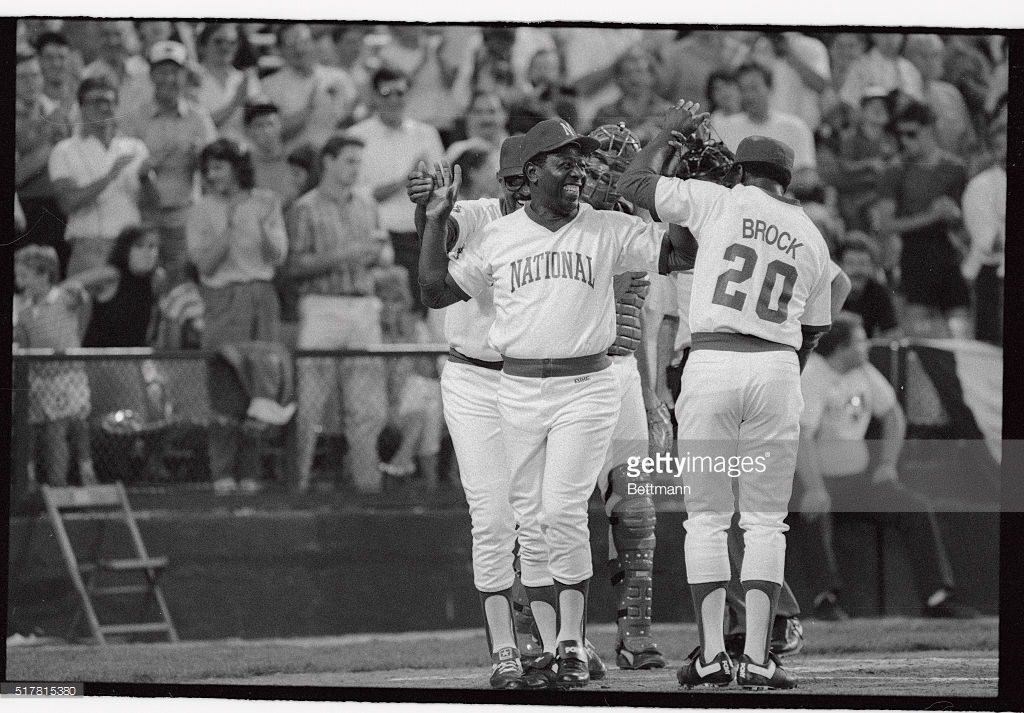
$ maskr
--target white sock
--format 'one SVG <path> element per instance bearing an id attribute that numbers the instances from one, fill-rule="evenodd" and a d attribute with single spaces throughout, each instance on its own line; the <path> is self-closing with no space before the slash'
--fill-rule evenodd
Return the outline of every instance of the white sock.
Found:
<path id="1" fill-rule="evenodd" d="M 559 606 L 561 618 L 557 641 L 573 640 L 583 644 L 583 620 L 585 608 L 585 599 L 582 591 L 570 589 L 560 591 Z"/>
<path id="2" fill-rule="evenodd" d="M 503 648 L 516 646 L 511 609 L 507 597 L 501 594 L 496 594 L 486 597 L 484 604 L 485 617 L 492 642 L 492 653 L 496 652 Z"/>
<path id="3" fill-rule="evenodd" d="M 701 613 L 704 638 L 702 644 L 702 652 L 705 662 L 709 662 L 720 653 L 725 651 L 724 636 L 724 624 L 726 593 L 726 588 L 719 588 L 706 595 L 701 603 Z"/>
<path id="4" fill-rule="evenodd" d="M 746 592 L 745 598 L 746 608 L 746 633 L 744 653 L 753 661 L 759 664 L 765 661 L 767 654 L 765 646 L 772 622 L 771 601 L 767 593 L 758 589 L 751 589 Z"/>
<path id="5" fill-rule="evenodd" d="M 541 635 L 541 641 L 545 652 L 555 654 L 557 645 L 556 613 L 553 607 L 547 602 L 534 600 L 529 603 L 538 629 Z"/>

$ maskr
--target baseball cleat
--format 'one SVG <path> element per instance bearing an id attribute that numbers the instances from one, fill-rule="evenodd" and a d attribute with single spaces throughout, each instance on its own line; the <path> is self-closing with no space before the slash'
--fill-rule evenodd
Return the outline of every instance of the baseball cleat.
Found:
<path id="1" fill-rule="evenodd" d="M 526 634 L 525 641 L 522 646 L 521 655 L 524 664 L 528 662 L 536 659 L 544 654 L 544 648 L 537 628 L 535 623 L 531 623 L 529 630 Z"/>
<path id="2" fill-rule="evenodd" d="M 543 653 L 542 655 L 526 664 L 522 678 L 522 688 L 529 690 L 538 690 L 556 687 L 557 673 L 557 663 L 554 655 L 550 653 Z"/>
<path id="3" fill-rule="evenodd" d="M 777 616 L 773 625 L 770 651 L 780 657 L 799 654 L 803 649 L 805 644 L 802 624 L 796 616 L 783 618 Z"/>
<path id="4" fill-rule="evenodd" d="M 575 640 L 566 640 L 559 642 L 557 649 L 557 663 L 556 686 L 564 688 L 570 688 L 586 686 L 590 680 L 589 671 L 585 647 Z"/>
<path id="5" fill-rule="evenodd" d="M 797 686 L 797 679 L 784 670 L 778 657 L 773 653 L 769 652 L 767 660 L 764 664 L 758 664 L 745 654 L 740 657 L 736 678 L 737 684 L 748 690 L 774 690 L 791 689 Z"/>
<path id="6" fill-rule="evenodd" d="M 623 670 L 647 670 L 663 668 L 667 665 L 664 656 L 652 641 L 640 651 L 635 652 L 625 647 L 624 643 L 620 640 L 616 647 L 616 665 Z"/>
<path id="7" fill-rule="evenodd" d="M 677 679 L 680 685 L 686 688 L 705 687 L 725 687 L 731 684 L 733 679 L 733 668 L 732 661 L 726 652 L 721 652 L 710 662 L 704 662 L 701 649 L 698 645 L 689 655 L 686 663 L 677 671 Z"/>
<path id="8" fill-rule="evenodd" d="M 602 660 L 591 642 L 587 638 L 585 645 L 588 661 L 588 665 L 589 675 L 591 680 L 601 680 L 607 675 L 607 667 Z"/>
<path id="9" fill-rule="evenodd" d="M 511 647 L 504 647 L 491 654 L 492 666 L 491 665 L 490 686 L 494 689 L 518 689 L 523 687 L 523 670 L 518 649 Z"/>

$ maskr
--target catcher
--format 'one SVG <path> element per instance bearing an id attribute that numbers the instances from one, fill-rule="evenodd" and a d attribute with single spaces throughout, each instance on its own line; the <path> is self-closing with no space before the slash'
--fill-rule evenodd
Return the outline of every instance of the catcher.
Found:
<path id="1" fill-rule="evenodd" d="M 633 670 L 663 668 L 667 663 L 652 637 L 651 628 L 652 577 L 655 540 L 655 508 L 650 496 L 624 496 L 627 460 L 632 456 L 646 457 L 652 450 L 667 450 L 672 434 L 669 410 L 655 395 L 643 343 L 642 308 L 650 286 L 645 272 L 619 274 L 614 279 L 616 303 L 617 340 L 607 353 L 612 357 L 612 369 L 619 380 L 622 403 L 612 441 L 597 487 L 602 496 L 609 521 L 609 570 L 617 601 L 617 625 L 616 662 L 619 669 Z M 634 214 L 634 210 L 614 188 L 618 177 L 641 147 L 637 138 L 623 123 L 600 126 L 589 135 L 601 144 L 588 158 L 587 177 L 581 196 L 594 208 Z M 532 635 L 522 650 L 524 658 L 543 653 L 524 591 L 518 580 L 514 590 L 517 631 Z"/>

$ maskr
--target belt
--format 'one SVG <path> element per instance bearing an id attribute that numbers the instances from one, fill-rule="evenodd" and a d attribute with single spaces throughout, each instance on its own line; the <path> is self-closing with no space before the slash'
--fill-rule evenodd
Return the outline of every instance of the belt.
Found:
<path id="1" fill-rule="evenodd" d="M 452 347 L 449 351 L 448 357 L 449 361 L 478 367 L 491 370 L 500 371 L 504 363 L 500 361 L 495 362 L 476 359 L 467 356 L 461 353 Z"/>
<path id="2" fill-rule="evenodd" d="M 738 333 L 716 332 L 699 332 L 691 334 L 692 344 L 691 351 L 706 350 L 714 350 L 742 352 L 796 351 L 792 346 L 763 339 L 755 336 Z"/>
<path id="3" fill-rule="evenodd" d="M 516 376 L 540 378 L 574 376 L 591 373 L 603 370 L 611 365 L 611 360 L 605 352 L 581 357 L 542 359 L 521 359 L 504 356 L 503 372 L 509 375 Z"/>

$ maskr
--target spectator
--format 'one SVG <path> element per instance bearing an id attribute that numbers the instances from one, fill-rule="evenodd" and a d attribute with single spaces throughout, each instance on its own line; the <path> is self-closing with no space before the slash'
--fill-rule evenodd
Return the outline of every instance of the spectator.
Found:
<path id="1" fill-rule="evenodd" d="M 187 73 L 187 50 L 178 42 L 160 40 L 153 45 L 149 55 L 154 93 L 153 100 L 142 105 L 125 127 L 125 133 L 141 139 L 149 150 L 160 204 L 143 213 L 144 220 L 158 228 L 160 235 L 160 263 L 167 272 L 170 283 L 175 285 L 183 281 L 187 253 L 185 227 L 196 190 L 195 178 L 200 154 L 204 147 L 216 138 L 216 129 L 206 109 L 187 100 L 184 95 Z"/>
<path id="2" fill-rule="evenodd" d="M 738 68 L 737 75 L 740 86 L 743 113 L 719 119 L 715 127 L 725 144 L 734 150 L 742 139 L 751 135 L 763 135 L 785 143 L 794 150 L 793 189 L 803 184 L 816 182 L 816 159 L 813 136 L 809 128 L 798 117 L 772 109 L 770 105 L 770 94 L 772 86 L 772 76 L 769 70 L 757 64 L 747 63 Z"/>
<path id="3" fill-rule="evenodd" d="M 317 187 L 297 200 L 289 215 L 291 245 L 286 273 L 298 297 L 299 327 L 297 342 L 298 349 L 328 349 L 351 348 L 381 343 L 380 303 L 376 296 L 373 266 L 387 263 L 390 256 L 386 233 L 381 229 L 376 202 L 356 189 L 363 157 L 369 154 L 362 141 L 349 134 L 332 137 L 321 150 L 322 177 Z M 347 444 L 346 467 L 352 483 L 359 491 L 376 492 L 381 486 L 376 442 L 385 423 L 387 406 L 383 365 L 375 358 L 348 358 L 344 359 L 301 359 L 298 369 L 299 389 L 296 461 L 297 487 L 304 491 L 309 485 L 318 427 L 322 423 L 325 405 L 332 391 L 340 388 L 344 431 Z"/>
<path id="4" fill-rule="evenodd" d="M 983 122 L 992 72 L 992 63 L 977 44 L 978 36 L 951 35 L 946 37 L 946 51 L 944 61 L 944 74 L 943 79 L 956 87 L 967 105 L 972 116 L 977 119 L 979 132 L 984 131 Z"/>
<path id="5" fill-rule="evenodd" d="M 461 167 L 462 183 L 459 192 L 458 200 L 474 200 L 487 197 L 493 198 L 498 196 L 499 187 L 495 178 L 498 168 L 493 159 L 492 154 L 476 148 L 467 148 L 454 158 L 453 165 Z"/>
<path id="6" fill-rule="evenodd" d="M 68 118 L 69 126 L 77 117 L 76 92 L 78 87 L 80 66 L 76 62 L 75 54 L 66 37 L 58 32 L 46 32 L 39 36 L 35 45 L 39 58 L 43 79 L 43 93 L 59 110 L 63 116 Z"/>
<path id="7" fill-rule="evenodd" d="M 380 463 L 381 472 L 389 476 L 400 478 L 411 476 L 418 471 L 427 489 L 435 489 L 438 484 L 438 456 L 443 425 L 440 384 L 434 358 L 427 356 L 392 359 L 388 363 L 388 386 L 389 422 L 401 436 L 399 446 L 389 461 Z M 406 279 L 400 268 L 395 268 L 377 283 L 377 295 L 382 305 L 381 324 L 384 343 L 428 344 L 434 341 L 425 322 L 412 311 L 413 300 L 408 288 Z"/>
<path id="8" fill-rule="evenodd" d="M 29 373 L 29 431 L 31 439 L 29 473 L 30 488 L 36 481 L 37 454 L 50 486 L 66 486 L 70 455 L 68 445 L 69 435 L 74 441 L 79 475 L 82 485 L 93 485 L 97 482 L 92 460 L 86 419 L 90 412 L 90 394 L 87 376 L 81 364 L 67 361 L 53 361 L 31 365 Z M 53 247 L 33 245 L 18 249 L 14 254 L 16 287 L 21 293 L 14 337 L 15 345 L 24 348 L 46 348 L 61 351 L 80 346 L 78 335 L 79 311 L 87 298 L 82 292 L 57 286 L 59 263 Z"/>
<path id="9" fill-rule="evenodd" d="M 320 157 L 309 145 L 304 145 L 290 151 L 286 159 L 291 172 L 295 196 L 299 197 L 311 191 L 320 182 Z"/>
<path id="10" fill-rule="evenodd" d="M 613 65 L 614 82 L 622 94 L 616 102 L 598 109 L 593 121 L 594 127 L 625 122 L 628 128 L 634 132 L 642 144 L 653 138 L 660 129 L 659 124 L 661 117 L 671 102 L 655 94 L 654 89 L 655 79 L 653 58 L 641 48 L 635 46 L 619 57 Z"/>
<path id="11" fill-rule="evenodd" d="M 506 127 L 508 115 L 498 95 L 481 92 L 475 92 L 471 100 L 464 120 L 466 132 L 466 139 L 451 143 L 446 152 L 446 158 L 451 161 L 469 147 L 488 151 L 498 160 L 500 152 L 500 146 L 508 134 Z"/>
<path id="12" fill-rule="evenodd" d="M 287 148 L 291 149 L 306 143 L 318 150 L 324 143 L 353 113 L 358 95 L 355 84 L 346 72 L 340 68 L 325 66 L 317 62 L 316 49 L 309 25 L 298 23 L 287 23 L 278 32 L 278 43 L 286 65 L 263 80 L 263 89 L 267 98 L 279 107 L 282 116 L 283 134 Z"/>
<path id="13" fill-rule="evenodd" d="M 885 91 L 897 89 L 917 100 L 922 99 L 922 79 L 920 74 L 911 62 L 900 55 L 905 36 L 901 34 L 887 33 L 874 33 L 870 35 L 871 49 L 866 53 L 854 61 L 840 90 L 839 98 L 852 106 L 857 106 L 865 92 L 870 88 L 878 87 Z"/>
<path id="14" fill-rule="evenodd" d="M 167 284 L 166 273 L 158 264 L 159 233 L 155 230 L 131 226 L 124 229 L 115 240 L 107 265 L 82 272 L 65 282 L 64 286 L 75 291 L 85 290 L 93 296 L 93 308 L 82 342 L 85 347 L 103 348 L 114 347 L 143 347 L 151 345 L 159 297 Z"/>
<path id="15" fill-rule="evenodd" d="M 173 40 L 181 41 L 176 35 L 176 31 L 173 22 L 166 20 L 141 20 L 134 23 L 139 42 L 139 56 L 148 58 L 155 43 Z"/>
<path id="16" fill-rule="evenodd" d="M 198 101 L 209 113 L 220 136 L 241 140 L 245 139 L 245 130 L 243 126 L 243 108 L 247 101 L 258 98 L 261 91 L 254 69 L 242 71 L 233 66 L 239 47 L 239 35 L 237 23 L 206 23 L 198 36 L 198 47 L 200 55 Z"/>
<path id="17" fill-rule="evenodd" d="M 512 56 L 516 38 L 516 28 L 487 26 L 480 28 L 480 43 L 474 51 L 470 62 L 472 69 L 462 74 L 469 85 L 463 89 L 463 96 L 470 96 L 478 92 L 498 95 L 506 106 L 510 104 L 517 91 L 517 79 L 513 66 Z"/>
<path id="18" fill-rule="evenodd" d="M 71 134 L 66 114 L 44 92 L 44 83 L 39 60 L 35 53 L 27 49 L 17 53 L 15 100 L 15 186 L 24 211 L 27 233 L 18 237 L 30 243 L 52 246 L 57 251 L 61 264 L 61 274 L 66 270 L 68 251 L 64 239 L 65 218 L 57 202 L 47 168 L 51 153 L 56 144 Z"/>
<path id="19" fill-rule="evenodd" d="M 706 93 L 709 76 L 716 71 L 736 67 L 735 61 L 743 48 L 732 33 L 712 30 L 700 30 L 691 32 L 664 50 L 657 87 L 659 95 L 675 100 L 684 99 L 697 102 L 706 107 L 709 98 Z"/>
<path id="20" fill-rule="evenodd" d="M 906 432 L 906 420 L 892 387 L 867 359 L 868 342 L 858 317 L 844 314 L 837 318 L 811 355 L 801 376 L 804 405 L 802 416 L 797 472 L 803 492 L 798 511 L 816 524 L 819 536 L 811 541 L 821 549 L 813 561 L 827 566 L 813 568 L 822 575 L 814 605 L 815 616 L 824 620 L 846 618 L 839 600 L 841 581 L 832 539 L 829 512 L 898 528 L 904 536 L 920 590 L 928 595 L 921 600 L 925 617 L 964 618 L 979 616 L 975 610 L 958 604 L 952 574 L 936 518 L 926 498 L 900 485 L 897 467 Z M 882 420 L 880 452 L 873 464 L 865 436 L 872 417 Z"/>
<path id="21" fill-rule="evenodd" d="M 245 148 L 231 139 L 221 138 L 205 147 L 200 156 L 200 169 L 204 182 L 204 194 L 188 216 L 187 235 L 189 255 L 198 269 L 205 311 L 202 347 L 207 350 L 250 341 L 278 341 L 281 306 L 272 282 L 275 268 L 285 260 L 287 240 L 279 198 L 273 192 L 254 188 L 251 157 Z M 214 421 L 209 442 L 210 466 L 215 492 L 226 493 L 235 490 L 235 478 L 260 472 L 259 450 L 248 443 L 236 425 Z M 211 363 L 209 372 L 211 395 L 221 389 L 227 377 L 220 361 Z"/>
<path id="22" fill-rule="evenodd" d="M 61 212 L 68 217 L 64 238 L 71 244 L 67 275 L 73 275 L 86 269 L 105 265 L 114 240 L 124 227 L 141 223 L 140 201 L 147 204 L 159 201 L 147 147 L 141 140 L 119 134 L 116 113 L 118 91 L 103 78 L 86 78 L 80 85 L 77 93 L 82 119 L 78 132 L 55 146 L 49 158 L 48 171 Z"/>
<path id="23" fill-rule="evenodd" d="M 859 58 L 867 53 L 867 36 L 862 33 L 837 33 L 829 37 L 828 42 L 831 77 L 830 85 L 822 92 L 822 110 L 829 110 L 837 104 L 844 103 L 839 94 L 849 74 L 850 69 Z"/>
<path id="24" fill-rule="evenodd" d="M 555 49 L 541 49 L 530 60 L 527 71 L 527 88 L 513 95 L 509 108 L 509 118 L 508 129 L 511 134 L 525 133 L 534 125 L 547 118 L 561 118 L 567 121 L 577 121 L 578 113 L 575 100 L 576 90 L 564 82 L 559 55 Z"/>
<path id="25" fill-rule="evenodd" d="M 993 120 L 986 137 L 996 159 L 996 164 L 975 176 L 967 185 L 962 201 L 964 221 L 970 240 L 970 251 L 961 268 L 964 277 L 974 288 L 976 312 L 976 339 L 1002 346 L 1003 284 L 1005 269 L 1006 194 L 1007 178 L 1006 169 L 1007 125 L 1005 114 Z"/>
<path id="26" fill-rule="evenodd" d="M 958 90 L 951 84 L 942 80 L 945 48 L 940 36 L 932 34 L 912 34 L 907 36 L 904 54 L 918 70 L 922 78 L 922 100 L 932 111 L 936 118 L 934 129 L 936 140 L 940 148 L 963 158 L 967 157 L 976 140 L 973 125 L 965 103 Z"/>
<path id="27" fill-rule="evenodd" d="M 245 105 L 244 114 L 245 133 L 252 148 L 252 160 L 254 168 L 254 186 L 276 192 L 285 211 L 300 194 L 292 169 L 284 150 L 280 113 L 276 105 L 269 103 L 253 103 Z"/>
<path id="28" fill-rule="evenodd" d="M 443 158 L 444 153 L 438 132 L 430 126 L 405 117 L 405 97 L 409 89 L 409 78 L 398 72 L 385 68 L 375 73 L 373 80 L 373 115 L 350 129 L 349 134 L 365 145 L 357 184 L 372 191 L 372 198 L 380 204 L 381 223 L 390 234 L 396 262 L 408 270 L 411 292 L 418 294 L 417 284 L 419 243 L 405 190 L 407 174 L 418 168 L 420 160 L 431 166 Z"/>
<path id="29" fill-rule="evenodd" d="M 388 30 L 393 41 L 381 47 L 379 54 L 382 65 L 398 70 L 410 77 L 410 89 L 407 99 L 406 115 L 413 119 L 434 126 L 443 137 L 449 136 L 462 108 L 453 99 L 451 92 L 456 70 L 447 59 L 443 50 L 446 39 L 446 28 L 414 25 L 391 25 Z"/>
<path id="30" fill-rule="evenodd" d="M 897 141 L 890 131 L 890 117 L 888 95 L 876 88 L 867 91 L 862 98 L 853 130 L 842 137 L 839 143 L 839 160 L 835 186 L 839 191 L 839 202 L 841 211 L 848 228 L 856 230 L 868 230 L 870 225 L 870 210 L 879 197 L 879 185 L 889 162 L 896 157 L 898 150 Z"/>
<path id="31" fill-rule="evenodd" d="M 135 52 L 138 43 L 131 21 L 118 20 L 99 22 L 100 40 L 99 57 L 83 69 L 83 78 L 97 78 L 104 77 L 117 91 L 119 102 L 116 108 L 116 115 L 123 119 L 131 116 L 135 110 L 153 98 L 153 88 L 150 78 L 150 68 L 146 61 Z"/>
<path id="32" fill-rule="evenodd" d="M 797 116 L 812 130 L 817 127 L 821 118 L 821 95 L 830 84 L 831 78 L 828 50 L 821 41 L 798 32 L 762 33 L 752 46 L 750 60 L 763 64 L 770 70 L 772 77 L 771 107 L 775 110 Z"/>
<path id="33" fill-rule="evenodd" d="M 859 317 L 868 338 L 895 338 L 899 336 L 894 303 L 891 290 L 885 283 L 876 261 L 873 243 L 865 233 L 854 231 L 846 236 L 839 247 L 836 258 L 843 271 L 850 279 L 851 289 L 843 308 Z"/>
<path id="34" fill-rule="evenodd" d="M 723 118 L 739 114 L 742 110 L 742 102 L 738 79 L 732 71 L 722 69 L 713 71 L 708 77 L 704 94 L 707 98 L 708 103 L 705 109 L 711 113 L 711 121 L 713 125 Z"/>
<path id="35" fill-rule="evenodd" d="M 894 117 L 894 127 L 901 146 L 902 164 L 889 166 L 880 183 L 880 199 L 877 208 L 878 231 L 883 235 L 897 234 L 902 244 L 899 262 L 901 290 L 906 300 L 906 328 L 911 335 L 930 337 L 966 337 L 969 291 L 960 271 L 961 255 L 950 233 L 962 225 L 961 200 L 967 180 L 963 162 L 937 147 L 933 133 L 934 116 L 929 108 L 915 101 Z"/>

